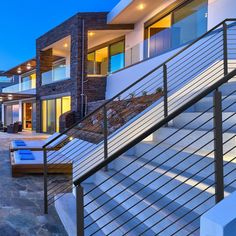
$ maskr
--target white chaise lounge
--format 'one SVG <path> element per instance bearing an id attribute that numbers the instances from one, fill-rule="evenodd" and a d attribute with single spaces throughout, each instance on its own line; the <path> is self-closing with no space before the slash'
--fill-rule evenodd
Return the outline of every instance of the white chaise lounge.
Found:
<path id="1" fill-rule="evenodd" d="M 34 151 L 18 149 L 19 150 L 12 151 L 10 156 L 12 171 L 12 176 L 15 177 L 21 176 L 27 174 L 42 174 L 44 169 L 44 157 L 43 151 Z M 47 164 L 48 173 L 60 174 L 72 174 L 72 169 L 73 161 L 79 152 L 78 147 L 81 140 L 75 138 L 71 141 L 58 150 L 52 151 L 47 151 L 47 157 L 48 166 Z"/>
<path id="2" fill-rule="evenodd" d="M 46 144 L 51 141 L 55 138 L 61 134 L 59 133 L 55 133 L 48 138 L 44 140 L 13 140 L 10 145 L 10 152 L 17 151 L 17 150 L 29 148 L 29 149 L 34 148 L 41 148 Z M 66 135 L 61 135 L 61 136 L 52 142 L 48 147 L 54 147 L 58 145 L 62 142 L 68 138 L 68 136 Z"/>

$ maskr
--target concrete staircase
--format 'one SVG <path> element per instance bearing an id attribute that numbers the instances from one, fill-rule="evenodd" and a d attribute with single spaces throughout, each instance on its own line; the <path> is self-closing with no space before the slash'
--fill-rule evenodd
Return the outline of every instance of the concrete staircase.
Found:
<path id="1" fill-rule="evenodd" d="M 120 156 L 110 167 L 108 171 L 99 171 L 94 177 L 83 184 L 85 194 L 85 235 L 112 235 L 116 236 L 123 235 L 161 235 L 165 236 L 174 235 L 182 236 L 189 235 L 199 235 L 199 216 L 212 207 L 215 203 L 214 196 L 215 192 L 213 171 L 214 167 L 213 138 L 213 117 L 212 106 L 213 98 L 210 94 L 190 109 L 177 117 L 166 127 L 159 129 L 153 136 L 151 141 L 145 140 L 134 147 L 124 155 Z M 236 149 L 232 148 L 236 145 L 236 94 L 229 94 L 236 90 L 236 82 L 230 82 L 221 87 L 223 98 L 223 109 L 226 109 L 222 116 L 225 121 L 223 125 L 224 133 L 223 137 L 225 144 L 223 150 L 228 153 L 224 157 L 225 164 L 236 156 Z M 57 211 L 69 235 L 76 236 L 76 223 L 75 208 L 76 200 L 73 194 L 69 193 L 58 199 L 55 204 Z M 236 167 L 236 162 L 231 162 L 223 169 L 227 173 Z M 236 183 L 225 189 L 226 196 L 236 190 Z M 225 178 L 225 184 L 230 183 L 236 176 L 234 172 Z M 208 108 L 207 112 L 195 120 L 193 120 Z M 176 131 L 186 125 L 180 132 Z M 228 106 L 235 102 L 234 106 Z"/>

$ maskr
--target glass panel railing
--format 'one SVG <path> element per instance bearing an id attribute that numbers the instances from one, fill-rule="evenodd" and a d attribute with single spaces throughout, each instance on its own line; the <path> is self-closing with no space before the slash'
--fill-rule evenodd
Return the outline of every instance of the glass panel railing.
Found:
<path id="1" fill-rule="evenodd" d="M 32 83 L 32 81 L 24 81 L 26 82 L 15 84 L 13 85 L 2 89 L 2 92 L 5 93 L 17 93 L 26 91 L 37 88 L 35 87 L 35 83 Z"/>
<path id="2" fill-rule="evenodd" d="M 64 66 L 66 67 L 59 67 L 55 69 L 45 72 L 41 74 L 42 81 L 42 85 L 50 84 L 56 82 L 65 80 L 70 79 L 70 76 L 67 75 L 71 74 L 69 72 L 69 66 Z"/>

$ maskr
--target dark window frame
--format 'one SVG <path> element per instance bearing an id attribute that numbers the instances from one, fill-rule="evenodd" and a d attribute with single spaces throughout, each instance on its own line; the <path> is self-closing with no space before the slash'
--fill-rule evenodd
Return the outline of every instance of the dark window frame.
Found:
<path id="1" fill-rule="evenodd" d="M 150 26 L 166 17 L 167 16 L 171 14 L 171 24 L 173 24 L 173 12 L 184 7 L 195 0 L 180 0 L 177 2 L 173 3 L 169 6 L 163 10 L 158 13 L 150 19 L 144 23 L 144 47 L 143 52 L 144 58 L 150 59 L 154 57 L 147 57 L 148 51 L 148 45 L 147 41 L 148 37 L 148 31 Z M 207 0 L 206 0 L 207 2 L 209 1 Z"/>
<path id="2" fill-rule="evenodd" d="M 102 49 L 106 47 L 108 48 L 108 75 L 110 72 L 111 67 L 110 60 L 110 47 L 114 44 L 121 42 L 123 42 L 124 46 L 124 66 L 125 64 L 125 41 L 126 43 L 125 38 L 125 36 L 120 36 L 122 37 L 119 37 L 115 39 L 108 41 L 105 43 L 99 45 L 88 50 L 87 55 L 91 53 L 95 53 L 95 59 L 96 57 L 96 51 Z M 92 74 L 88 74 L 86 75 L 90 75 Z M 105 75 L 100 75 L 103 76 Z"/>

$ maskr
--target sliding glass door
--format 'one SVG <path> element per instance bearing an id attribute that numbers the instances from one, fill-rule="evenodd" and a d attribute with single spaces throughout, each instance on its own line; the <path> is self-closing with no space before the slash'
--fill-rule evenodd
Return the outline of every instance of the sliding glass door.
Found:
<path id="1" fill-rule="evenodd" d="M 59 132 L 60 126 L 60 116 L 65 113 L 71 110 L 71 97 L 69 96 L 65 96 L 67 97 L 55 98 L 57 99 L 43 100 L 42 103 L 42 132 L 49 133 L 53 134 L 51 133 Z"/>

